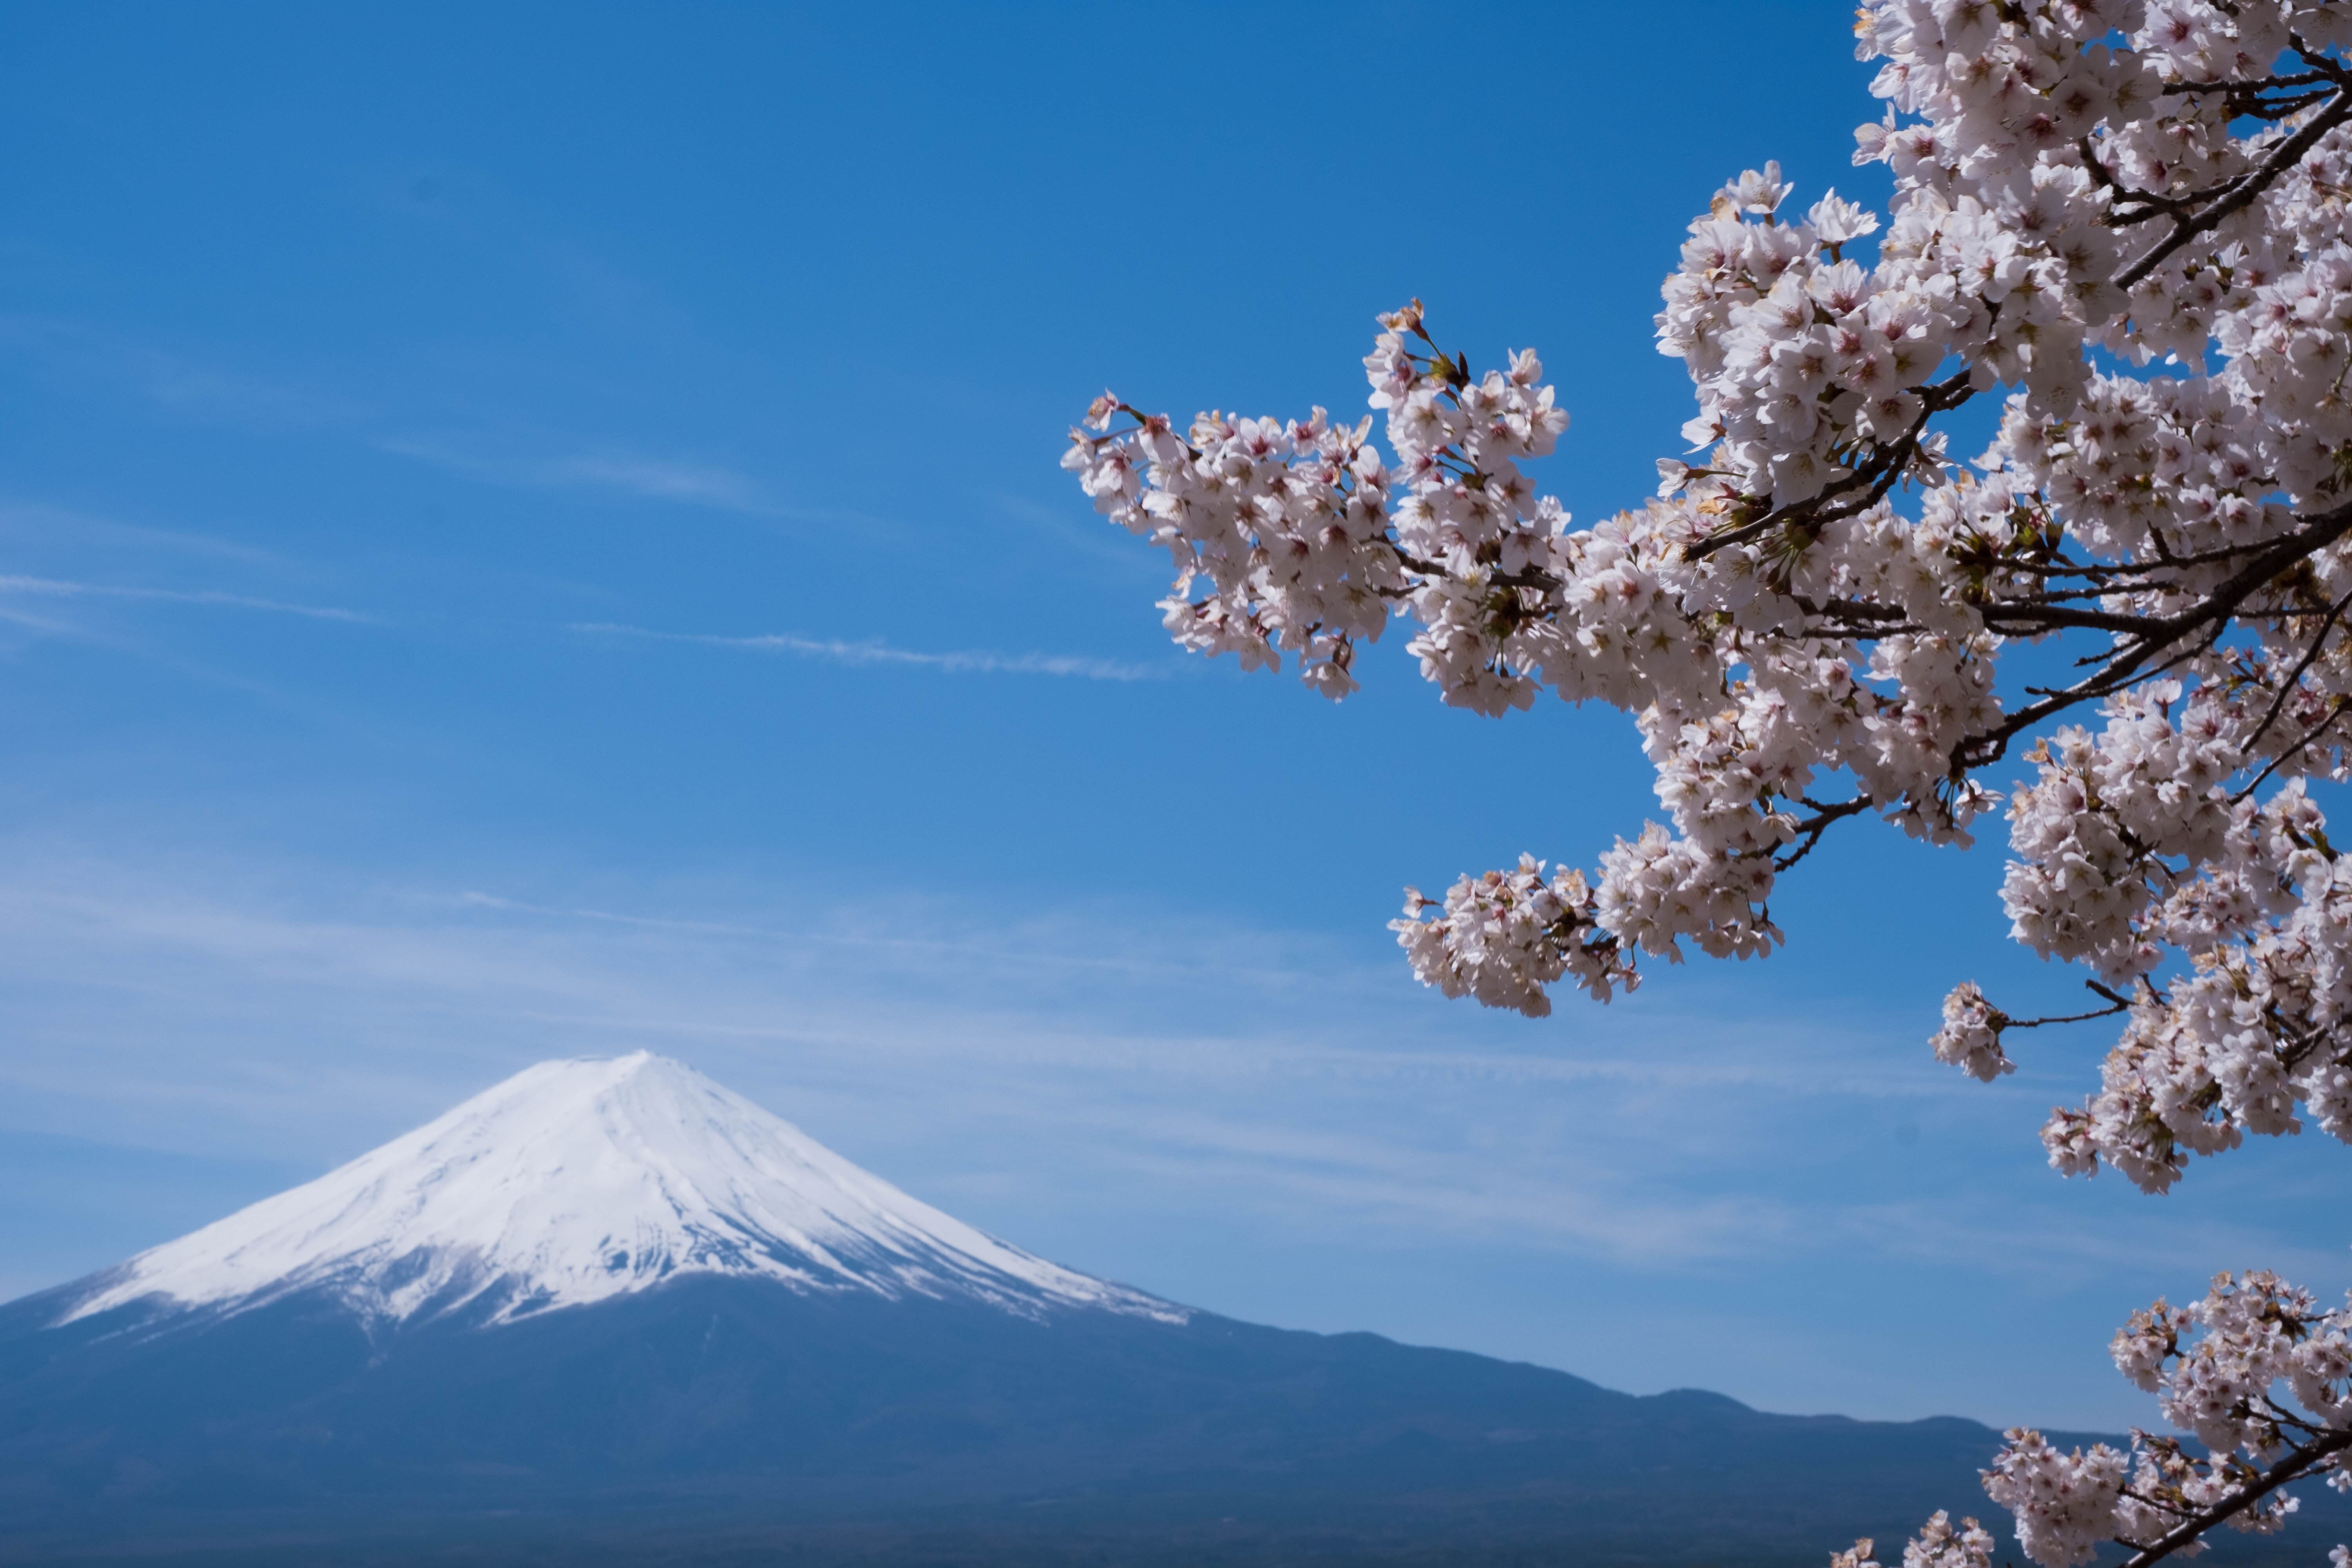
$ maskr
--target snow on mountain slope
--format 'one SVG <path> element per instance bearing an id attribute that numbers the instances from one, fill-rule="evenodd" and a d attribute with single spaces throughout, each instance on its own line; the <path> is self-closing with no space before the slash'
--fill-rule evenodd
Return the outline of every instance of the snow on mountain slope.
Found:
<path id="1" fill-rule="evenodd" d="M 99 1278 L 60 1322 L 145 1299 L 243 1309 L 299 1290 L 327 1288 L 369 1319 L 400 1321 L 478 1302 L 488 1321 L 505 1321 L 640 1290 L 687 1272 L 772 1279 L 801 1290 L 968 1298 L 1027 1315 L 1053 1307 L 1088 1307 L 1181 1321 L 1182 1309 L 1054 1265 L 977 1231 L 858 1168 L 782 1120 L 677 1062 L 642 1052 L 619 1058 L 548 1061 L 526 1069 L 425 1125 L 328 1174 L 139 1256 Z"/>

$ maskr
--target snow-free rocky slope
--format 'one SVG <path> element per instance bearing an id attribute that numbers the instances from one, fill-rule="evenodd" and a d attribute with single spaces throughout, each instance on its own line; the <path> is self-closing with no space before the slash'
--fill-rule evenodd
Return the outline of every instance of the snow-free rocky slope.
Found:
<path id="1" fill-rule="evenodd" d="M 1763 1415 L 1712 1394 L 1628 1397 L 1562 1373 L 1356 1335 L 1290 1333 L 1190 1310 L 1042 1260 L 929 1207 L 675 1062 L 645 1056 L 537 1066 L 338 1171 L 87 1279 L 0 1308 L 0 1562 L 248 1563 L 932 1563 L 1807 1562 L 1863 1531 L 1895 1536 L 1939 1505 L 1984 1510 L 1973 1473 L 1998 1444 L 1992 1432 L 1957 1419 L 1892 1425 Z"/>

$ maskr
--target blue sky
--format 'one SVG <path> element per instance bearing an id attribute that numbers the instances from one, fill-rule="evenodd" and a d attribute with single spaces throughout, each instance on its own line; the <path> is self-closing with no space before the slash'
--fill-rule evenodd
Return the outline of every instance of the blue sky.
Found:
<path id="1" fill-rule="evenodd" d="M 1685 222 L 1725 176 L 1777 155 L 1804 193 L 1878 194 L 1846 161 L 1852 125 L 1874 115 L 1840 5 L 1612 6 L 757 6 L 10 7 L 0 19 L 0 1297 L 70 1279 L 352 1156 L 535 1058 L 652 1047 L 690 1061 L 922 1196 L 1056 1259 L 1234 1315 L 1533 1358 L 1638 1391 L 1696 1384 L 1780 1409 L 2113 1425 L 2147 1417 L 2102 1349 L 2130 1308 L 2252 1262 L 2345 1284 L 2344 1149 L 2290 1142 L 2200 1170 L 2168 1200 L 2043 1171 L 2034 1130 L 2094 1080 L 2099 1036 L 2036 1040 L 2025 1071 L 1989 1089 L 1935 1066 L 1923 1046 L 1943 991 L 1969 976 L 2023 1009 L 2080 994 L 2003 939 L 1997 850 L 1936 855 L 1868 826 L 1824 847 L 1775 907 L 1792 946 L 1762 964 L 1663 970 L 1632 1000 L 1530 1024 L 1421 993 L 1384 931 L 1401 889 L 1534 852 L 1584 862 L 1657 810 L 1626 721 L 1555 705 L 1496 724 L 1440 708 L 1392 642 L 1349 704 L 1176 656 L 1156 625 L 1162 564 L 1094 516 L 1055 465 L 1067 425 L 1101 385 L 1173 411 L 1358 409 L 1373 313 L 1416 294 L 1474 361 L 1536 344 L 1576 421 L 1542 478 L 1586 521 L 1639 499 L 1690 408 L 1682 370 L 1650 349 L 1650 314 Z"/>

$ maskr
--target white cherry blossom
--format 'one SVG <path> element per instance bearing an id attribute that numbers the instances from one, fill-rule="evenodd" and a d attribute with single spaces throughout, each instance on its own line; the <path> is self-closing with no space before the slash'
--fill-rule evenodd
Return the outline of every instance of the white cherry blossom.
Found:
<path id="1" fill-rule="evenodd" d="M 1766 956 L 1789 938 L 1771 915 L 1777 883 L 1839 824 L 1871 816 L 1927 843 L 1962 847 L 2004 816 L 2011 858 L 2000 896 L 2018 942 L 2083 972 L 2095 1002 L 2077 1016 L 2015 1018 L 1968 982 L 1947 997 L 1934 1055 L 1988 1081 L 2011 1070 L 2019 1031 L 2107 1017 L 2119 1031 L 2095 1091 L 2044 1129 L 2051 1164 L 2164 1192 L 2201 1156 L 2307 1129 L 2352 1142 L 2352 862 L 2334 849 L 2315 785 L 2352 771 L 2352 0 L 1863 0 L 1855 32 L 1884 109 L 1856 132 L 1856 163 L 1885 165 L 1895 191 L 1874 212 L 1773 163 L 1729 179 L 1690 222 L 1655 319 L 1657 348 L 1685 365 L 1696 405 L 1651 498 L 1580 527 L 1530 477 L 1567 423 L 1531 350 L 1483 370 L 1436 337 L 1419 300 L 1385 317 L 1365 365 L 1373 424 L 1201 415 L 1187 428 L 1106 394 L 1064 458 L 1103 514 L 1171 553 L 1176 582 L 1161 609 L 1180 644 L 1349 695 L 1391 623 L 1442 700 L 1494 717 L 1532 708 L 1543 693 L 1628 712 L 1655 772 L 1660 819 L 1588 847 L 1590 872 L 1531 855 L 1409 901 L 1393 929 L 1416 975 L 1448 994 L 1540 1016 L 1563 981 L 1603 1001 L 1639 984 L 1643 961 Z M 2118 1358 L 2211 1453 L 2193 1459 L 2170 1437 L 2065 1456 L 2021 1433 L 1987 1477 L 2036 1562 L 2071 1565 L 2117 1536 L 2159 1556 L 2193 1545 L 2205 1522 L 2272 1529 L 2285 1506 L 2247 1491 L 2284 1456 L 2343 1434 L 2342 1324 L 2266 1276 L 2246 1276 L 2182 1318 L 2149 1319 Z M 1991 445 L 1963 463 L 1947 432 L 1963 405 L 1998 415 Z M 2247 1379 L 2293 1378 L 2308 1427 L 2292 1427 Z M 1913 1544 L 1924 1563 L 1968 1560 L 1948 1521 Z M 2308 1460 L 2348 1486 L 2338 1447 Z M 2262 1340 L 2248 1305 L 2294 1343 Z"/>
<path id="2" fill-rule="evenodd" d="M 2352 1448 L 2352 1309 L 2323 1311 L 2311 1296 L 2266 1273 L 2219 1276 L 2202 1301 L 2178 1310 L 2160 1300 L 2133 1317 L 2110 1345 L 2116 1366 L 2136 1384 L 2157 1394 L 2165 1418 L 2207 1447 L 2196 1457 L 2179 1438 L 2136 1431 L 2129 1456 L 2104 1444 L 2062 1455 L 2037 1432 L 2014 1429 L 1984 1479 L 1988 1494 L 2015 1514 L 2020 1547 L 2042 1568 L 2074 1568 L 2111 1540 L 2131 1548 L 2136 1564 L 2200 1550 L 2200 1535 L 2215 1525 L 2262 1534 L 2280 1530 L 2296 1507 L 2284 1482 L 2323 1476 L 2332 1487 L 2352 1489 L 2345 1462 Z"/>

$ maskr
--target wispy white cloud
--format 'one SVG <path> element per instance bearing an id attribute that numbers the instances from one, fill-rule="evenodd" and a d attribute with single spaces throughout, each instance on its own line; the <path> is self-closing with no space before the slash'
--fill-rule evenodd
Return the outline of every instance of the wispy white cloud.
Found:
<path id="1" fill-rule="evenodd" d="M 1059 550 L 1092 559 L 1123 580 L 1144 582 L 1165 578 L 1165 560 L 1152 552 L 1136 550 L 1134 538 L 1091 510 L 1082 496 L 1057 507 L 1044 505 L 1024 497 L 1001 493 L 993 499 L 998 510 L 1017 522 L 1051 537 Z"/>
<path id="2" fill-rule="evenodd" d="M 211 424 L 269 432 L 347 425 L 366 416 L 362 406 L 315 385 L 200 362 L 85 323 L 35 316 L 0 314 L 0 342 L 25 346 L 69 372 L 125 384 L 150 401 L 182 416 Z"/>
<path id="3" fill-rule="evenodd" d="M 15 574 L 0 574 L 0 595 L 66 599 L 93 597 L 184 604 L 264 612 L 354 624 L 384 625 L 384 616 L 338 607 L 296 604 L 216 590 L 192 590 L 106 584 Z"/>
<path id="4" fill-rule="evenodd" d="M 752 478 L 723 466 L 645 455 L 617 448 L 545 458 L 488 455 L 447 441 L 411 437 L 392 437 L 376 439 L 377 449 L 495 483 L 527 489 L 594 489 L 646 499 L 757 515 L 789 516 L 792 510 L 774 504 Z"/>
<path id="5" fill-rule="evenodd" d="M 2098 1315 L 2182 1284 L 2184 1247 L 2198 1265 L 2287 1260 L 2326 1287 L 2328 1259 L 2290 1245 L 2305 1210 L 2333 1215 L 2332 1189 L 2285 1214 L 2270 1188 L 2259 1220 L 2200 1170 L 2195 1189 L 2153 1207 L 2104 1188 L 2055 1183 L 2025 1161 L 1988 1176 L 1976 1148 L 2031 1141 L 2044 1087 L 1978 1086 L 1831 1020 L 1703 1005 L 1695 1013 L 1610 1009 L 1548 1035 L 1421 998 L 1390 964 L 1310 935 L 1192 921 L 1126 905 L 1021 910 L 898 889 L 597 883 L 596 889 L 364 882 L 348 868 L 97 850 L 21 837 L 0 843 L 0 987 L 10 996 L 11 1048 L 0 1048 L 0 1123 L 217 1159 L 268 1157 L 316 1169 L 355 1154 L 530 1060 L 651 1047 L 688 1059 L 909 1189 L 1064 1261 L 1213 1308 L 1284 1321 L 1281 1301 L 1311 1302 L 1313 1321 L 1462 1343 L 1444 1276 L 1485 1268 L 1527 1300 L 1497 1318 L 1482 1347 L 1553 1360 L 1622 1386 L 1696 1383 L 1783 1405 L 1876 1400 L 1873 1413 L 1916 1415 L 1950 1403 L 1948 1374 L 1891 1393 L 1857 1371 L 1832 1402 L 1823 1381 L 1861 1352 L 1770 1304 L 1865 1279 L 1886 1317 L 1924 1290 L 2002 1310 L 2021 1293 Z M 1315 1285 L 1316 1258 L 1436 1282 L 1396 1304 Z M 2105 1396 L 2105 1373 L 2032 1399 L 2080 1425 Z M 1765 1330 L 1791 1338 L 1769 1369 L 1742 1349 Z M 103 1239 L 48 1266 L 53 1272 L 113 1261 Z M 1683 1313 L 1699 1340 L 1657 1328 L 1651 1312 Z M 1981 1389 L 1969 1414 L 2015 1415 Z M 1559 1281 L 1556 1304 L 1536 1300 L 1536 1278 Z"/>
<path id="6" fill-rule="evenodd" d="M 866 920 L 842 910 L 823 928 L 633 912 L 575 905 L 551 905 L 468 889 L 448 900 L 457 907 L 498 911 L 552 921 L 628 927 L 703 942 L 885 950 L 937 959 L 973 959 L 993 968 L 1094 971 L 1122 977 L 1195 975 L 1211 973 L 1229 979 L 1241 974 L 1260 982 L 1279 981 L 1290 973 L 1261 932 L 1237 932 L 1222 947 L 1197 932 L 1182 943 L 1142 946 L 1072 944 L 1060 922 L 999 920 L 985 945 L 968 931 L 941 932 L 932 918 Z"/>
<path id="7" fill-rule="evenodd" d="M 1120 1204 L 1222 1211 L 1231 1222 L 1282 1232 L 1508 1244 L 1668 1268 L 1756 1254 L 1797 1226 L 1783 1202 L 1650 1191 L 1590 1147 L 1511 1148 L 1454 1137 L 1465 1096 L 1391 1079 L 1377 1052 L 1330 1041 L 1305 1050 L 1263 1036 L 1173 1036 L 1105 1011 L 1024 1005 L 1006 994 L 1039 990 L 1051 953 L 1009 953 L 985 932 L 969 932 L 974 967 L 1000 972 L 992 984 L 948 984 L 901 953 L 861 954 L 835 943 L 748 963 L 677 933 L 579 940 L 530 921 L 412 923 L 344 910 L 310 917 L 178 889 L 0 888 L 0 931 L 12 933 L 0 977 L 42 959 L 105 989 L 108 1005 L 53 1023 L 36 1006 L 19 1011 L 54 1048 L 0 1068 L 19 1106 L 104 1096 L 95 1127 L 196 1121 L 248 1130 L 233 1143 L 283 1147 L 361 1119 L 327 1157 L 344 1158 L 535 1056 L 613 1053 L 647 1044 L 687 1058 L 796 1116 L 835 1101 L 814 1123 L 821 1137 L 865 1134 L 889 1174 L 921 1190 L 982 1160 L 1012 1179 L 1016 1209 L 1060 1189 L 1117 1227 Z M 169 1052 L 140 1046 L 141 1019 L 168 1019 Z M 1355 1108 L 1361 1127 L 1327 1125 L 1334 1102 Z M 1473 1104 L 1508 1091 L 1491 1082 L 1472 1089 Z M 1224 983 L 1264 993 L 1264 983 L 1245 974 Z M 1402 1096 L 1418 1128 L 1395 1114 Z"/>
<path id="8" fill-rule="evenodd" d="M 404 434 L 398 426 L 414 421 L 308 383 L 200 363 L 79 322 L 0 313 L 0 344 L 24 345 L 70 373 L 126 385 L 152 404 L 182 417 L 268 433 L 332 429 L 383 451 L 496 485 L 520 489 L 592 490 L 625 497 L 795 521 L 845 523 L 896 531 L 899 523 L 845 509 L 799 506 L 778 499 L 751 476 L 720 463 L 646 453 L 624 445 L 586 443 L 559 437 L 544 439 L 540 453 L 521 452 L 485 431 L 457 437 Z"/>
<path id="9" fill-rule="evenodd" d="M 1169 669 L 1081 656 L 1035 653 L 1009 654 L 985 650 L 928 652 L 901 648 L 877 639 L 856 641 L 812 638 L 786 634 L 735 636 L 664 632 L 615 623 L 574 623 L 568 629 L 582 634 L 679 643 L 811 658 L 845 665 L 916 667 L 952 673 L 1027 674 L 1113 681 L 1135 681 L 1167 678 Z"/>
<path id="10" fill-rule="evenodd" d="M 163 552 L 224 560 L 280 573 L 294 569 L 294 563 L 274 552 L 209 534 L 123 522 L 81 511 L 35 501 L 0 501 L 0 532 L 13 539 L 47 545 L 68 544 L 83 550 L 95 546 L 110 552 L 138 554 Z"/>
<path id="11" fill-rule="evenodd" d="M 1982 1121 L 1990 1090 L 1837 1047 L 1817 1025 L 1656 1019 L 1561 1051 L 1509 1050 L 1477 1038 L 1474 1019 L 1423 1009 L 1338 954 L 1275 932 L 1197 930 L 1109 910 L 1015 921 L 952 905 L 831 908 L 820 922 L 743 916 L 740 907 L 635 910 L 469 892 L 352 889 L 331 900 L 255 884 L 250 868 L 156 877 L 107 860 L 55 862 L 36 852 L 0 888 L 0 981 L 19 992 L 18 1016 L 48 1048 L 0 1058 L 0 1080 L 21 1105 L 101 1094 L 116 1121 L 185 1117 L 247 1130 L 234 1144 L 362 1122 L 332 1153 L 343 1158 L 488 1079 L 537 1058 L 652 1047 L 682 1056 L 796 1116 L 823 1106 L 814 1131 L 862 1133 L 917 1190 L 971 1167 L 925 1147 L 989 1147 L 1012 1211 L 1059 1205 L 1118 1226 L 1120 1205 L 1215 1212 L 1269 1235 L 1349 1236 L 1363 1245 L 1496 1246 L 1671 1274 L 1811 1257 L 1915 1261 L 1971 1258 L 1979 1272 L 2035 1281 L 2162 1270 L 2179 1256 L 2177 1223 L 2105 1223 L 2087 1244 L 2082 1217 L 2008 1192 L 1946 1194 L 1892 1173 L 1883 1189 L 1823 1196 L 1786 1170 L 1820 1127 L 1881 1128 L 1907 1104 Z M 28 998 L 35 980 L 70 994 L 55 1014 Z M 2244 1228 L 2209 1218 L 2208 1252 Z"/>
<path id="12" fill-rule="evenodd" d="M 1192 1083 L 1219 1100 L 1237 1088 L 1316 1083 L 1316 1095 L 1480 1094 L 1542 1082 L 1721 1090 L 1749 1098 L 1774 1082 L 1768 1054 L 1685 1043 L 1674 1052 L 1512 1053 L 1461 1038 L 1464 1018 L 1414 1007 L 1318 943 L 1274 932 L 1173 924 L 1109 909 L 1028 915 L 892 897 L 880 905 L 835 905 L 822 921 L 630 911 L 467 892 L 350 891 L 322 905 L 295 886 L 257 886 L 251 869 L 213 868 L 160 876 L 116 861 L 19 847 L 0 895 L 0 973 L 79 973 L 129 996 L 159 986 L 184 1004 L 184 984 L 217 984 L 228 997 L 344 993 L 331 1011 L 370 1013 L 396 996 L 394 1012 L 446 1005 L 573 1041 L 575 1049 L 620 1048 L 630 1036 L 754 1055 L 824 1039 L 860 1062 L 929 1074 L 958 1063 L 982 1074 L 1143 1073 L 1160 1084 Z M 1781 1072 L 1781 1089 L 1848 1097 L 1853 1083 Z M 1310 1140 L 1228 1142 L 1226 1150 L 1326 1147 Z M 1184 1142 L 1186 1123 L 1154 1104 L 1162 1133 Z"/>
<path id="13" fill-rule="evenodd" d="M 646 455 L 615 446 L 549 457 L 523 457 L 483 452 L 480 443 L 381 433 L 389 422 L 379 410 L 313 384 L 195 360 L 75 321 L 0 312 L 0 343 L 23 346 L 71 373 L 126 385 L 151 403 L 183 417 L 267 432 L 341 428 L 383 451 L 495 483 L 531 489 L 593 489 L 640 498 L 749 513 L 791 517 L 748 476 L 721 465 Z"/>
<path id="14" fill-rule="evenodd" d="M 1121 682 L 1166 679 L 1170 669 L 1075 655 L 962 650 L 930 652 L 903 648 L 877 638 L 855 641 L 773 634 L 738 637 L 663 632 L 619 623 L 572 623 L 565 629 L 580 635 L 701 646 L 812 658 L 846 666 L 914 668 L 949 673 L 1013 674 Z M 119 584 L 19 574 L 0 574 L 0 621 L 39 631 L 64 633 L 78 629 L 63 623 L 8 607 L 5 601 L 102 599 L 210 606 L 358 625 L 394 626 L 393 618 L 374 613 L 218 590 Z"/>
<path id="15" fill-rule="evenodd" d="M 552 482 L 591 485 L 622 490 L 640 497 L 739 510 L 758 511 L 766 507 L 758 488 L 749 478 L 728 468 L 638 457 L 610 455 L 583 455 L 557 459 L 541 466 Z"/>
<path id="16" fill-rule="evenodd" d="M 1979 1270 L 2042 1283 L 2086 1279 L 2111 1269 L 2158 1274 L 2186 1258 L 2210 1258 L 2232 1267 L 2269 1267 L 2299 1280 L 2328 1281 L 2346 1275 L 2346 1257 L 2338 1237 L 2330 1235 L 2323 1245 L 2246 1224 L 2243 1216 L 2209 1210 L 2192 1216 L 2149 1211 L 2136 1223 L 2096 1225 L 2045 1208 L 1989 1203 L 1973 1205 L 1934 1205 L 1915 1200 L 1884 1205 L 1861 1204 L 1840 1212 L 1834 1221 L 1837 1237 L 1887 1258 L 1933 1265 L 1965 1257 Z"/>
<path id="17" fill-rule="evenodd" d="M 1173 1187 L 1213 1185 L 1258 1219 L 1280 1226 L 1311 1214 L 1368 1234 L 1444 1236 L 1457 1241 L 1502 1240 L 1521 1247 L 1559 1248 L 1634 1264 L 1669 1268 L 1786 1250 L 1805 1227 L 1805 1216 L 1786 1201 L 1763 1194 L 1733 1192 L 1706 1195 L 1640 1189 L 1570 1162 L 1540 1164 L 1497 1157 L 1492 1148 L 1450 1148 L 1395 1138 L 1384 1130 L 1337 1131 L 1284 1119 L 1253 1119 L 1203 1108 L 1169 1114 L 1125 1114 L 1119 1126 L 1098 1128 L 1102 1163 L 1146 1182 Z"/>
<path id="18" fill-rule="evenodd" d="M 69 622 L 58 619 L 54 616 L 30 614 L 0 603 L 0 623 L 51 637 L 73 637 L 79 634 L 80 629 Z"/>

